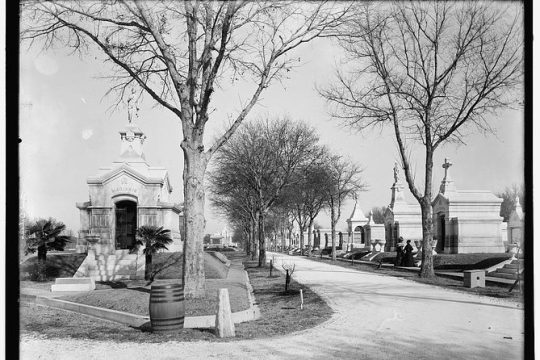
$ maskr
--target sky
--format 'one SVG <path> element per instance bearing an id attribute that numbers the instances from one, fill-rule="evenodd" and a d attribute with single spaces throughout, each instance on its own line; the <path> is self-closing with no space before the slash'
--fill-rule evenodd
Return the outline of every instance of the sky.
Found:
<path id="1" fill-rule="evenodd" d="M 38 52 L 36 48 L 27 51 L 23 44 L 20 54 L 20 177 L 24 208 L 31 217 L 53 217 L 65 223 L 70 230 L 79 230 L 79 211 L 75 206 L 76 202 L 88 201 L 87 177 L 95 175 L 99 167 L 110 165 L 120 152 L 120 136 L 118 132 L 127 122 L 127 110 L 124 104 L 112 112 L 113 98 L 104 96 L 111 83 L 100 77 L 108 73 L 109 66 L 103 63 L 100 56 L 92 53 L 79 57 L 61 50 Z M 320 39 L 302 47 L 293 54 L 301 59 L 301 65 L 290 72 L 288 78 L 281 83 L 275 83 L 263 93 L 258 103 L 248 118 L 287 116 L 307 122 L 317 130 L 322 144 L 326 144 L 335 153 L 343 155 L 363 167 L 362 177 L 368 188 L 358 198 L 359 205 L 366 215 L 373 206 L 387 206 L 390 201 L 394 162 L 398 161 L 397 147 L 390 129 L 372 130 L 360 134 L 330 118 L 325 102 L 315 88 L 332 82 L 336 67 L 340 66 L 340 48 L 329 39 Z M 450 144 L 439 148 L 435 156 L 433 186 L 437 190 L 444 172 L 441 166 L 447 156 L 452 161 L 451 174 L 458 189 L 501 191 L 507 186 L 523 183 L 523 115 L 522 111 L 508 110 L 488 119 L 496 134 L 472 133 L 464 139 L 465 145 Z M 154 105 L 148 98 L 140 103 L 138 124 L 147 137 L 144 147 L 147 161 L 152 166 L 167 167 L 173 188 L 172 201 L 182 202 L 182 153 L 179 145 L 182 138 L 180 122 L 170 112 Z M 243 83 L 216 93 L 211 104 L 215 110 L 211 115 L 206 140 L 208 146 L 213 137 L 224 130 L 229 118 L 239 107 L 239 98 L 249 90 Z M 206 233 L 220 232 L 227 223 L 207 202 L 206 213 L 207 224 Z M 343 230 L 354 204 L 351 199 L 344 204 L 338 228 Z M 328 213 L 322 213 L 316 221 L 324 228 L 329 227 Z M 418 157 L 416 165 L 418 179 L 422 173 L 422 157 Z M 414 202 L 413 195 L 406 193 L 407 201 Z"/>

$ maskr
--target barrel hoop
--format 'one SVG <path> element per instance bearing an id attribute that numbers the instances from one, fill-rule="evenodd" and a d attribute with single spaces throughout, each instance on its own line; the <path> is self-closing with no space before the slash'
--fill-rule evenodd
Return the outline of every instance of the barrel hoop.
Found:
<path id="1" fill-rule="evenodd" d="M 164 295 L 158 296 L 153 296 L 151 295 L 150 299 L 167 299 L 183 301 L 185 298 L 181 295 L 176 295 L 176 296 L 168 294 L 170 295 L 168 296 L 162 296 Z"/>
<path id="2" fill-rule="evenodd" d="M 153 285 L 151 286 L 151 290 L 171 289 L 177 288 L 178 289 L 182 289 L 183 291 L 183 286 L 181 285 L 173 284 L 170 284 L 166 285 Z"/>
<path id="3" fill-rule="evenodd" d="M 149 295 L 154 296 L 162 297 L 165 296 L 173 296 L 184 297 L 184 294 L 181 292 L 170 292 L 164 293 L 166 292 L 160 293 L 153 292 Z"/>
<path id="4" fill-rule="evenodd" d="M 184 300 L 184 296 L 180 294 L 162 294 L 156 295 L 152 294 L 151 297 L 152 298 L 162 299 L 165 298 L 175 299 Z"/>
<path id="5" fill-rule="evenodd" d="M 156 299 L 152 299 L 151 302 L 151 304 L 158 304 L 165 303 L 174 304 L 175 302 L 180 303 L 184 302 L 182 301 L 173 301 L 165 299 L 165 300 Z"/>
<path id="6" fill-rule="evenodd" d="M 166 325 L 170 323 L 176 323 L 180 322 L 183 323 L 184 321 L 184 316 L 180 316 L 182 317 L 166 318 L 152 318 L 151 321 L 152 323 L 157 322 L 160 324 L 164 324 Z"/>
<path id="7" fill-rule="evenodd" d="M 157 328 L 166 328 L 182 326 L 184 324 L 184 320 L 183 319 L 178 321 L 173 322 L 169 322 L 165 323 L 161 322 L 152 322 L 151 324 L 152 328 L 156 329 Z"/>
<path id="8" fill-rule="evenodd" d="M 179 324 L 181 325 L 166 327 L 152 327 L 152 331 L 155 332 L 163 332 L 168 331 L 179 330 L 183 328 L 183 324 Z"/>

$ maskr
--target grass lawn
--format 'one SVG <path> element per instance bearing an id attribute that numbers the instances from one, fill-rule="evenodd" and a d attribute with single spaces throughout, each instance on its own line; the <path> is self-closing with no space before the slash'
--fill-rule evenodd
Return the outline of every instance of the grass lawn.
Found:
<path id="1" fill-rule="evenodd" d="M 139 282 L 131 284 L 131 282 L 125 282 L 123 288 L 119 288 L 120 282 L 115 282 L 116 289 L 112 288 L 74 295 L 62 297 L 60 299 L 114 310 L 121 311 L 144 316 L 149 316 L 149 309 L 150 285 L 146 286 Z M 247 296 L 247 291 L 244 285 L 234 281 L 207 279 L 206 286 L 206 296 L 204 299 L 190 300 L 185 300 L 185 311 L 186 316 L 193 316 L 212 315 L 216 313 L 218 303 L 216 294 L 219 288 L 228 288 L 231 306 L 233 312 L 249 309 L 249 302 Z M 154 284 L 159 284 L 161 281 L 155 281 Z M 181 284 L 181 278 L 176 281 Z M 170 281 L 165 281 L 162 283 L 170 283 Z"/>
<path id="2" fill-rule="evenodd" d="M 463 280 L 439 276 L 429 279 L 420 278 L 419 273 L 397 268 L 389 267 L 384 267 L 378 268 L 376 259 L 372 260 L 372 264 L 360 263 L 355 263 L 352 266 L 350 262 L 337 261 L 333 262 L 327 258 L 311 257 L 310 260 L 328 263 L 346 268 L 353 268 L 362 271 L 373 272 L 390 276 L 406 278 L 413 281 L 444 287 L 452 290 L 478 294 L 516 302 L 524 303 L 524 296 L 518 291 L 517 287 L 511 292 L 509 292 L 510 285 L 506 285 L 502 284 L 498 285 L 486 284 L 485 288 L 467 288 L 463 286 Z M 460 253 L 455 255 L 446 255 L 444 260 L 449 264 L 453 263 L 451 257 L 455 257 L 454 262 L 462 262 L 468 258 L 477 261 L 480 257 L 484 262 L 486 256 L 490 254 L 464 254 L 462 257 Z M 500 256 L 505 260 L 505 254 L 491 254 Z M 389 256 L 381 255 L 386 260 Z M 391 253 L 381 253 L 385 255 Z"/>
<path id="3" fill-rule="evenodd" d="M 81 254 L 77 253 L 57 253 L 47 255 L 46 268 L 46 280 L 49 281 L 59 277 L 72 277 L 80 266 L 86 257 L 85 253 Z M 182 275 L 183 257 L 181 252 L 172 252 L 170 253 L 158 253 L 153 256 L 152 267 L 155 279 L 181 279 Z M 211 279 L 222 279 L 227 278 L 228 268 L 222 261 L 208 253 L 204 253 L 205 269 L 206 278 Z M 29 285 L 26 281 L 31 279 L 30 273 L 36 270 L 37 264 L 37 256 L 32 256 L 23 262 L 20 266 L 20 280 Z"/>
<path id="4" fill-rule="evenodd" d="M 434 268 L 437 270 L 461 271 L 465 270 L 482 269 L 488 268 L 511 258 L 511 254 L 503 253 L 483 253 L 479 254 L 437 254 L 434 258 Z"/>
<path id="5" fill-rule="evenodd" d="M 72 277 L 86 257 L 86 254 L 72 253 L 48 253 L 45 268 L 46 277 L 49 279 L 53 279 L 59 277 Z M 32 272 L 36 270 L 37 264 L 37 256 L 32 256 L 24 261 L 20 266 L 20 280 L 29 280 Z"/>
<path id="6" fill-rule="evenodd" d="M 155 279 L 182 279 L 183 255 L 181 252 L 172 252 L 170 253 L 158 253 L 153 256 L 152 264 L 153 272 L 155 275 Z M 220 260 L 208 253 L 204 253 L 205 271 L 205 275 L 207 279 L 222 279 L 227 277 L 228 268 Z"/>
<path id="7" fill-rule="evenodd" d="M 37 333 L 50 338 L 70 338 L 122 341 L 148 342 L 189 341 L 207 340 L 212 341 L 233 341 L 237 340 L 281 335 L 310 328 L 330 318 L 332 314 L 331 308 L 315 293 L 292 280 L 289 293 L 284 295 L 285 276 L 275 269 L 273 277 L 269 278 L 269 268 L 256 268 L 256 262 L 247 261 L 245 263 L 261 314 L 261 319 L 236 325 L 236 337 L 232 339 L 221 339 L 216 337 L 211 329 L 200 330 L 196 329 L 183 329 L 177 333 L 167 334 L 154 334 L 111 322 L 75 313 L 34 305 L 21 304 L 20 310 L 21 326 L 21 333 Z M 304 309 L 300 311 L 300 303 L 299 292 L 303 288 L 304 302 Z M 238 253 L 229 256 L 236 258 L 244 256 L 244 254 Z M 141 291 L 126 289 L 119 289 L 136 293 Z"/>

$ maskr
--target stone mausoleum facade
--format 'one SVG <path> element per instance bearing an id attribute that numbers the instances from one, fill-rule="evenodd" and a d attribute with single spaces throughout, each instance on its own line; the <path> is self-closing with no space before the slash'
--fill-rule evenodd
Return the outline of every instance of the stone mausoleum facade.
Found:
<path id="1" fill-rule="evenodd" d="M 172 190 L 167 170 L 162 167 L 153 167 L 148 164 L 143 153 L 143 145 L 146 138 L 143 132 L 136 124 L 132 123 L 131 112 L 128 116 L 129 122 L 120 132 L 121 149 L 119 157 L 109 166 L 100 168 L 96 175 L 88 178 L 87 182 L 89 189 L 89 201 L 75 204 L 80 211 L 81 228 L 77 247 L 79 252 L 87 252 L 89 242 L 96 242 L 90 246 L 97 254 L 113 254 L 118 250 L 130 249 L 135 241 L 137 228 L 144 225 L 162 226 L 170 230 L 173 244 L 168 247 L 170 251 L 182 251 L 182 240 L 180 234 L 180 229 L 182 209 L 181 205 L 170 202 L 170 197 Z"/>
<path id="2" fill-rule="evenodd" d="M 450 176 L 449 168 L 453 164 L 446 158 L 443 167 L 446 171 L 438 194 L 432 202 L 433 212 L 434 237 L 437 241 L 436 251 L 446 253 L 502 253 L 506 251 L 506 230 L 500 215 L 500 208 L 503 200 L 489 191 L 481 190 L 458 190 Z"/>

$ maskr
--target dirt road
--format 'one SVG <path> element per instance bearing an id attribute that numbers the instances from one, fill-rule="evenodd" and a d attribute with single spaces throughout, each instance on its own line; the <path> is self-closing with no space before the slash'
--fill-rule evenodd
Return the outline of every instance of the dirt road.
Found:
<path id="1" fill-rule="evenodd" d="M 21 340 L 21 359 L 264 359 L 483 359 L 523 359 L 524 329 L 524 311 L 515 304 L 422 284 L 403 279 L 352 270 L 324 263 L 313 262 L 303 258 L 269 253 L 269 257 L 275 256 L 277 269 L 282 261 L 296 263 L 295 279 L 311 288 L 322 296 L 335 311 L 334 316 L 328 321 L 315 328 L 285 336 L 266 339 L 217 343 L 200 342 L 190 343 L 173 342 L 161 344 L 115 343 L 73 340 L 47 340 L 26 337 Z"/>

